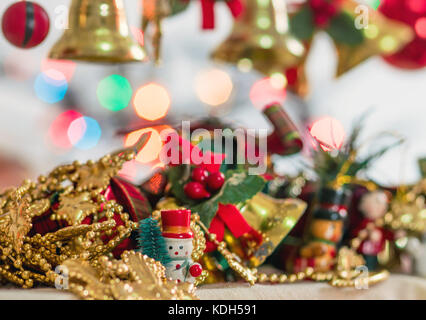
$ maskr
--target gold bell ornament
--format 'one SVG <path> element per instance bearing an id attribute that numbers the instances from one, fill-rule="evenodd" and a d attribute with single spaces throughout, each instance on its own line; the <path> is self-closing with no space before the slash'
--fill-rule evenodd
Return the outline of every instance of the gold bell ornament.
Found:
<path id="1" fill-rule="evenodd" d="M 302 96 L 308 94 L 308 82 L 304 73 L 305 63 L 309 54 L 312 41 L 318 31 L 325 31 L 333 40 L 338 58 L 336 77 L 341 76 L 369 58 L 378 55 L 387 55 L 397 52 L 413 39 L 413 33 L 410 27 L 400 22 L 389 19 L 381 13 L 366 5 L 353 0 L 308 0 L 297 8 L 295 12 L 290 15 L 290 28 L 292 33 L 305 44 L 305 55 L 296 69 L 294 79 L 291 89 Z M 302 92 L 297 88 L 304 88 Z"/>
<path id="2" fill-rule="evenodd" d="M 217 61 L 236 64 L 241 71 L 248 71 L 252 68 L 268 76 L 274 73 L 285 73 L 287 69 L 292 68 L 301 64 L 305 53 L 305 48 L 301 42 L 289 34 L 289 26 L 286 5 L 284 1 L 268 0 L 259 1 L 257 0 L 245 0 L 245 10 L 240 17 L 236 19 L 231 33 L 228 37 L 212 54 L 212 58 Z"/>
<path id="3" fill-rule="evenodd" d="M 130 34 L 125 12 L 123 0 L 72 0 L 71 6 L 69 11 L 68 26 L 63 35 L 50 51 L 49 58 L 54 59 L 66 59 L 106 63 L 119 63 L 141 61 L 146 60 L 147 56 L 144 49 L 134 40 Z"/>

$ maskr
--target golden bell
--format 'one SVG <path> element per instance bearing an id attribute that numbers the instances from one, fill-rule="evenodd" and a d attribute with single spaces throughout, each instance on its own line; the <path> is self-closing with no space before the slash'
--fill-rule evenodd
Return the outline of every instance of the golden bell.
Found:
<path id="1" fill-rule="evenodd" d="M 140 61 L 144 61 L 147 57 L 144 48 L 139 45 L 130 35 L 124 8 L 123 0 L 72 0 L 69 15 L 68 27 L 65 31 L 63 35 L 50 51 L 49 56 L 52 59 L 66 59 L 108 63 L 118 63 Z"/>
<path id="2" fill-rule="evenodd" d="M 236 64 L 241 70 L 248 71 L 253 68 L 267 75 L 277 72 L 283 73 L 287 69 L 299 65 L 304 56 L 305 49 L 302 43 L 289 34 L 288 18 L 285 1 L 267 0 L 260 1 L 256 0 L 245 0 L 245 11 L 240 17 L 236 19 L 231 33 L 227 39 L 212 53 L 212 58 L 217 61 L 225 62 Z"/>
<path id="3" fill-rule="evenodd" d="M 249 200 L 241 207 L 240 212 L 250 226 L 263 234 L 264 240 L 261 246 L 252 248 L 249 260 L 251 266 L 256 267 L 263 263 L 268 256 L 272 253 L 279 244 L 293 228 L 306 209 L 307 205 L 304 201 L 295 198 L 277 199 L 269 196 L 261 192 Z"/>

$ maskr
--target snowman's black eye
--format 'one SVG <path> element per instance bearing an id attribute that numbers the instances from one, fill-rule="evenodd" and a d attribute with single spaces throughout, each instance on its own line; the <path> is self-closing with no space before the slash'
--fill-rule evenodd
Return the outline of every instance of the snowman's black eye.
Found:
<path id="1" fill-rule="evenodd" d="M 183 249 L 183 246 L 180 246 L 179 249 Z"/>
<path id="2" fill-rule="evenodd" d="M 171 246 L 169 246 L 169 250 L 172 250 L 174 248 Z"/>

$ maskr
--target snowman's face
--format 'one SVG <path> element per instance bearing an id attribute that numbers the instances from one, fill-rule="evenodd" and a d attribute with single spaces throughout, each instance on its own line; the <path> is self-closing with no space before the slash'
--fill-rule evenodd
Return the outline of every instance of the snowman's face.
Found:
<path id="1" fill-rule="evenodd" d="M 193 248 L 192 239 L 193 238 L 185 239 L 165 238 L 166 245 L 168 252 L 169 256 L 172 258 L 186 258 L 191 256 Z"/>

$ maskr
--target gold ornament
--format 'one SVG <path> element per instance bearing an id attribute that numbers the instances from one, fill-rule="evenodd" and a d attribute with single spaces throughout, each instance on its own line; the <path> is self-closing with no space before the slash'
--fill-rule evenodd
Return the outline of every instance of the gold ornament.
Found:
<path id="1" fill-rule="evenodd" d="M 69 12 L 68 25 L 63 35 L 53 47 L 49 54 L 49 58 L 54 59 L 63 59 L 80 60 L 92 62 L 111 63 L 118 63 L 140 61 L 144 61 L 147 57 L 144 50 L 131 36 L 126 18 L 123 0 L 72 0 Z"/>
<path id="2" fill-rule="evenodd" d="M 8 210 L 0 219 L 0 232 L 5 235 L 6 242 L 10 241 L 14 250 L 18 253 L 20 253 L 24 237 L 32 229 L 32 219 L 34 216 L 43 214 L 50 207 L 50 203 L 46 199 L 34 202 L 30 206 L 30 200 L 26 193 L 28 191 L 29 187 L 28 183 L 17 189 L 14 193 L 10 194 L 11 198 L 10 206 L 7 208 Z M 7 201 L 5 198 L 5 204 Z"/>
<path id="3" fill-rule="evenodd" d="M 260 247 L 253 247 L 248 254 L 251 267 L 258 266 L 263 263 L 285 236 L 290 232 L 306 209 L 306 203 L 298 199 L 277 199 L 260 192 L 247 202 L 240 210 L 241 213 L 249 225 L 263 234 L 264 240 Z"/>
<path id="4" fill-rule="evenodd" d="M 263 1 L 251 0 L 245 1 L 245 9 L 243 13 L 239 18 L 235 20 L 233 28 L 229 36 L 212 54 L 212 58 L 217 61 L 235 64 L 243 71 L 248 71 L 252 68 L 268 76 L 274 73 L 284 73 L 286 69 L 300 65 L 304 59 L 305 49 L 302 43 L 289 34 L 288 18 L 285 2 L 268 0 Z"/>
<path id="5" fill-rule="evenodd" d="M 397 52 L 413 39 L 414 34 L 410 27 L 403 23 L 387 18 L 383 14 L 364 5 L 363 7 L 368 9 L 357 10 L 361 3 L 353 0 L 342 0 L 342 11 L 354 19 L 354 28 L 358 28 L 355 23 L 360 23 L 359 27 L 362 33 L 364 39 L 362 43 L 357 45 L 350 45 L 338 42 L 333 39 L 338 58 L 336 76 L 337 78 L 371 57 L 381 55 L 390 55 Z M 297 81 L 290 88 L 295 92 L 303 97 L 309 93 L 309 84 L 305 72 L 305 64 L 310 51 L 313 38 L 306 40 L 305 47 L 305 55 L 297 67 Z"/>
<path id="6" fill-rule="evenodd" d="M 0 215 L 0 278 L 26 288 L 32 287 L 36 282 L 52 286 L 57 276 L 54 272 L 55 268 L 64 261 L 70 259 L 78 259 L 93 262 L 102 255 L 108 254 L 137 228 L 137 223 L 130 220 L 129 215 L 123 212 L 123 207 L 112 200 L 108 202 L 100 192 L 106 189 L 105 180 L 101 178 L 102 186 L 96 182 L 82 183 L 88 178 L 81 173 L 81 167 L 98 168 L 97 177 L 107 177 L 119 171 L 124 162 L 134 158 L 136 154 L 145 144 L 150 134 L 142 136 L 134 146 L 103 157 L 97 163 L 89 162 L 83 165 L 76 162 L 72 164 L 58 167 L 46 176 L 40 176 L 36 182 L 26 181 L 20 188 L 10 189 L 0 196 L 1 202 Z M 69 221 L 81 221 L 81 214 L 86 215 L 92 212 L 94 224 L 88 225 L 73 225 L 43 235 L 30 233 L 34 218 L 42 215 L 51 210 L 50 198 L 58 194 L 61 203 L 59 213 L 54 213 L 46 218 L 60 219 L 64 218 Z M 124 224 L 117 227 L 114 218 L 118 214 Z M 105 244 L 103 240 L 106 236 L 111 236 Z M 96 222 L 102 218 L 107 219 L 102 222 Z M 86 207 L 87 203 L 91 204 L 90 208 Z M 83 189 L 92 189 L 90 192 Z"/>
<path id="7" fill-rule="evenodd" d="M 69 225 L 77 225 L 81 223 L 85 217 L 94 213 L 97 211 L 98 207 L 92 200 L 89 192 L 82 192 L 81 194 L 73 195 L 60 195 L 60 204 L 55 214 L 55 220 L 66 220 Z"/>
<path id="8" fill-rule="evenodd" d="M 188 283 L 178 283 L 165 278 L 165 270 L 164 266 L 152 259 L 139 253 L 132 251 L 125 251 L 122 255 L 122 260 L 112 260 L 105 256 L 100 257 L 95 263 L 90 264 L 86 261 L 72 260 L 65 261 L 63 265 L 67 267 L 69 278 L 69 290 L 84 299 L 100 299 L 105 300 L 109 299 L 124 300 L 181 300 L 198 299 L 195 294 L 195 285 Z"/>
<path id="9" fill-rule="evenodd" d="M 422 233 L 426 232 L 426 199 L 423 192 L 424 188 L 423 184 L 425 180 L 422 180 L 416 185 L 410 188 L 407 192 L 404 187 L 400 188 L 391 203 L 389 212 L 384 217 L 384 223 L 395 230 L 402 229 L 418 233 Z"/>
<path id="10" fill-rule="evenodd" d="M 368 24 L 366 28 L 362 29 L 365 40 L 362 44 L 355 47 L 335 42 L 338 55 L 338 64 L 336 76 L 339 76 L 343 74 L 372 56 L 381 55 L 390 55 L 397 52 L 413 39 L 414 35 L 410 27 L 400 22 L 390 19 L 386 17 L 378 11 L 369 9 L 368 12 Z M 355 19 L 358 15 L 356 8 L 360 5 L 357 1 L 347 0 L 343 2 L 342 9 Z"/>
<path id="11" fill-rule="evenodd" d="M 160 59 L 162 30 L 161 24 L 163 19 L 171 14 L 171 10 L 169 0 L 143 0 L 142 30 L 145 36 L 147 33 L 147 29 L 151 24 L 153 29 L 152 40 L 152 46 L 154 50 L 154 61 L 158 63 Z"/>

